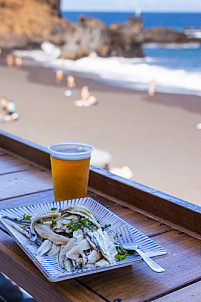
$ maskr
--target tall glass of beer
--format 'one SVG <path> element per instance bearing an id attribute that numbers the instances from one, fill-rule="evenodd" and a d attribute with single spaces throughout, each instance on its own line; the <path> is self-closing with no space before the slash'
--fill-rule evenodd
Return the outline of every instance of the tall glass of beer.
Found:
<path id="1" fill-rule="evenodd" d="M 55 200 L 56 201 L 68 200 L 77 198 L 86 197 L 87 193 L 89 170 L 89 166 L 91 154 L 93 147 L 87 144 L 79 143 L 60 143 L 51 145 L 48 147 L 50 155 L 52 174 L 53 185 Z"/>

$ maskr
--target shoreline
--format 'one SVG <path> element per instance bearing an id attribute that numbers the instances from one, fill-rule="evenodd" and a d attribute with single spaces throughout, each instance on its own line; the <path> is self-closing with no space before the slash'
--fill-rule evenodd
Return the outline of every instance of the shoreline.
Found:
<path id="1" fill-rule="evenodd" d="M 52 69 L 36 66 L 8 67 L 0 61 L 0 75 L 1 97 L 5 96 L 16 103 L 16 111 L 19 115 L 18 121 L 0 124 L 1 129 L 18 136 L 32 141 L 46 147 L 52 143 L 66 141 L 78 141 L 88 143 L 99 149 L 109 152 L 112 157 L 109 168 L 120 168 L 127 165 L 133 173 L 132 179 L 139 183 L 191 202 L 201 205 L 201 189 L 199 180 L 201 171 L 201 159 L 200 155 L 201 149 L 200 131 L 195 126 L 201 122 L 201 105 L 200 98 L 196 96 L 161 93 L 156 92 L 155 97 L 148 97 L 147 92 L 110 86 L 98 81 L 76 76 L 76 82 L 75 95 L 67 97 L 63 94 L 67 88 L 65 81 L 60 85 L 55 84 L 55 73 Z M 74 106 L 74 100 L 80 99 L 80 87 L 88 84 L 91 94 L 97 96 L 98 104 L 87 108 Z"/>
<path id="2" fill-rule="evenodd" d="M 186 94 L 170 92 L 160 92 L 156 91 L 154 97 L 149 97 L 146 90 L 141 90 L 124 87 L 116 86 L 111 84 L 106 81 L 96 79 L 92 79 L 92 76 L 78 72 L 70 71 L 69 74 L 73 75 L 76 79 L 76 87 L 79 89 L 85 85 L 96 90 L 103 90 L 109 92 L 122 92 L 131 94 L 136 93 L 140 95 L 145 95 L 148 97 L 144 100 L 164 105 L 182 108 L 190 111 L 197 112 L 201 113 L 201 97 L 197 95 L 191 94 Z M 57 86 L 54 81 L 55 75 L 54 71 L 48 67 L 38 66 L 24 67 L 29 73 L 28 77 L 31 82 L 40 83 L 47 85 L 53 85 Z M 43 76 L 52 73 L 50 78 Z M 67 86 L 63 83 L 59 85 L 62 87 L 66 87 Z"/>
<path id="3" fill-rule="evenodd" d="M 64 78 L 59 86 L 62 87 L 66 87 L 66 76 L 69 74 L 73 75 L 76 79 L 76 88 L 79 89 L 85 85 L 96 90 L 101 90 L 113 92 L 123 92 L 131 94 L 136 93 L 142 95 L 146 94 L 147 96 L 146 101 L 151 101 L 157 104 L 162 104 L 166 106 L 170 106 L 182 108 L 193 112 L 197 112 L 201 113 L 201 96 L 194 94 L 167 92 L 155 91 L 155 95 L 152 97 L 148 96 L 147 90 L 144 90 L 122 86 L 118 86 L 106 80 L 102 79 L 97 76 L 93 79 L 93 73 L 92 75 L 85 73 L 70 70 L 67 73 L 64 69 Z M 42 84 L 47 85 L 58 87 L 58 86 L 55 82 L 55 72 L 53 68 L 45 66 L 36 61 L 32 64 L 24 64 L 18 68 L 27 71 L 27 77 L 30 82 L 34 82 L 38 84 Z M 6 58 L 6 54 L 10 52 L 8 50 L 4 50 L 4 54 L 0 56 L 0 64 L 7 67 Z M 29 62 L 34 61 L 29 58 L 22 58 L 22 62 L 25 61 Z"/>
<path id="4" fill-rule="evenodd" d="M 174 71 L 156 64 L 152 71 L 151 65 L 136 58 L 137 60 L 130 64 L 129 61 L 123 61 L 128 59 L 119 57 L 119 58 L 114 57 L 114 65 L 112 57 L 108 58 L 95 57 L 84 57 L 78 61 L 70 60 L 67 62 L 61 59 L 52 57 L 52 63 L 48 54 L 40 48 L 35 48 L 27 50 L 23 54 L 23 49 L 21 54 L 12 50 L 14 56 L 22 56 L 21 60 L 24 62 L 24 67 L 40 67 L 49 69 L 55 71 L 61 69 L 65 74 L 70 73 L 78 77 L 87 79 L 97 83 L 102 83 L 102 85 L 116 88 L 125 89 L 129 91 L 147 91 L 154 79 L 155 85 L 155 91 L 158 93 L 165 93 L 175 95 L 193 96 L 201 98 L 201 92 L 199 84 L 200 81 L 196 72 L 192 73 L 185 70 L 185 67 L 183 71 L 186 75 L 182 77 L 178 70 Z M 102 78 L 102 65 L 109 66 L 111 63 L 115 70 L 110 72 L 107 66 Z M 132 73 L 125 71 L 129 68 L 136 63 L 136 71 Z M 119 72 L 126 76 L 123 80 L 119 79 Z M 9 51 L 4 49 L 4 65 L 5 63 L 5 56 Z M 40 51 L 37 53 L 31 53 L 32 49 L 34 51 Z M 161 74 L 162 78 L 158 77 L 155 74 Z M 46 45 L 46 50 L 51 45 Z M 144 82 L 141 77 L 146 77 Z M 93 68 L 97 64 L 98 69 Z M 169 87 L 168 84 L 167 78 L 169 78 Z M 148 55 L 147 57 L 148 61 L 150 59 Z M 180 83 L 186 83 L 185 86 Z M 88 69 L 88 72 L 83 71 Z M 40 59 L 37 58 L 41 55 Z M 104 74 L 106 71 L 106 77 Z M 177 83 L 177 77 L 179 80 Z"/>

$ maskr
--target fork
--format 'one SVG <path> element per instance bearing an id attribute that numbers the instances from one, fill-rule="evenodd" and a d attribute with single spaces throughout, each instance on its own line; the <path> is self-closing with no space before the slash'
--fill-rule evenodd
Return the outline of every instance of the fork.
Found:
<path id="1" fill-rule="evenodd" d="M 164 272 L 165 270 L 158 264 L 154 261 L 146 254 L 140 249 L 139 248 L 137 243 L 133 235 L 129 229 L 121 227 L 117 230 L 116 228 L 116 231 L 120 244 L 124 249 L 129 250 L 135 250 L 143 259 L 153 271 L 158 272 Z"/>

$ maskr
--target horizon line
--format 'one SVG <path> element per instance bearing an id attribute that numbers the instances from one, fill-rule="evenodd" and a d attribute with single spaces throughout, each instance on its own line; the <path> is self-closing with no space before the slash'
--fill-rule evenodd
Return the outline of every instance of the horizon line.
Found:
<path id="1" fill-rule="evenodd" d="M 60 11 L 71 12 L 84 12 L 82 13 L 86 12 L 95 13 L 93 12 L 98 13 L 96 12 L 105 13 L 133 13 L 131 12 L 135 13 L 135 10 L 132 11 L 128 10 L 130 11 L 115 10 L 117 11 L 107 10 L 79 10 L 69 9 L 65 10 L 67 9 L 61 9 L 60 7 Z M 141 11 L 141 14 L 146 13 L 169 13 L 167 14 L 172 13 L 194 13 L 199 14 L 201 13 L 201 9 L 200 11 Z"/>

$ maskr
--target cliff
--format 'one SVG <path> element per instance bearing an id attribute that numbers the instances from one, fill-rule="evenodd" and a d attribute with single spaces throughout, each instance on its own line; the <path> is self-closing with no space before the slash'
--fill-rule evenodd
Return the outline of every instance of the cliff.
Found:
<path id="1" fill-rule="evenodd" d="M 60 0 L 0 0 L 0 18 L 1 22 L 0 29 L 0 48 L 12 49 L 15 48 L 21 48 L 40 47 L 42 42 L 47 41 L 60 46 L 62 58 L 77 59 L 88 55 L 94 51 L 100 56 L 104 57 L 113 56 L 121 56 L 130 58 L 135 57 L 144 57 L 142 43 L 156 42 L 157 43 L 186 43 L 192 41 L 183 33 L 177 32 L 167 28 L 151 28 L 144 31 L 141 18 L 129 18 L 125 24 L 114 23 L 110 26 L 107 26 L 97 19 L 80 17 L 78 24 L 72 23 L 61 17 L 59 12 L 60 4 Z"/>
<path id="2" fill-rule="evenodd" d="M 0 48 L 25 48 L 31 45 L 39 46 L 44 40 L 50 40 L 58 44 L 63 43 L 62 36 L 66 29 L 71 26 L 70 22 L 59 17 L 59 12 L 60 0 L 0 0 L 0 18 L 1 22 L 0 31 Z"/>
<path id="3" fill-rule="evenodd" d="M 78 24 L 71 23 L 59 16 L 60 0 L 0 0 L 0 17 L 1 21 L 0 32 L 0 48 L 20 48 L 39 47 L 43 41 L 48 41 L 60 46 L 62 51 L 62 56 L 66 58 L 77 59 L 81 57 L 86 56 L 95 51 L 98 55 L 102 56 L 121 55 L 127 57 L 142 57 L 143 53 L 141 45 L 141 41 L 142 27 L 141 20 L 130 19 L 126 25 L 115 24 L 111 27 L 108 27 L 99 20 L 92 18 L 86 19 L 81 17 Z"/>

